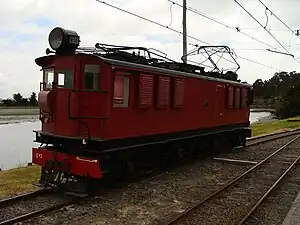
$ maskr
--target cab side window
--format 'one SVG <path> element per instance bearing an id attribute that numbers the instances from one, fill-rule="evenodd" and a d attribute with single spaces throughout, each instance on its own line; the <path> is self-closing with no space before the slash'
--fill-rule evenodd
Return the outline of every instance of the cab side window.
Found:
<path id="1" fill-rule="evenodd" d="M 91 90 L 98 90 L 99 88 L 99 81 L 100 69 L 100 65 L 92 64 L 86 64 L 84 67 L 84 89 Z"/>
<path id="2" fill-rule="evenodd" d="M 57 81 L 58 87 L 65 88 L 72 88 L 72 84 L 73 80 L 72 76 L 73 72 L 70 70 L 58 70 L 57 73 L 57 77 L 58 83 Z"/>

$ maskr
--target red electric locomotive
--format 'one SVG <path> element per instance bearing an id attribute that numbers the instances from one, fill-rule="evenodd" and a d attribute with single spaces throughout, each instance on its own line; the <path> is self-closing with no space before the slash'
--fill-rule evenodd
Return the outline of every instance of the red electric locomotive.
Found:
<path id="1" fill-rule="evenodd" d="M 190 64 L 180 63 L 168 59 L 158 52 L 140 47 L 132 47 L 97 44 L 92 48 L 79 48 L 79 37 L 76 32 L 59 28 L 54 28 L 49 35 L 49 43 L 54 52 L 47 48 L 46 55 L 35 60 L 43 72 L 43 80 L 40 84 L 40 92 L 38 96 L 42 129 L 36 132 L 36 142 L 42 143 L 40 147 L 32 149 L 32 162 L 43 167 L 40 181 L 43 185 L 54 186 L 61 182 L 62 175 L 67 177 L 99 179 L 107 173 L 116 173 L 124 170 L 137 162 L 145 163 L 148 159 L 157 157 L 174 152 L 179 155 L 186 154 L 200 149 L 204 146 L 229 145 L 233 147 L 244 144 L 246 137 L 251 136 L 249 117 L 252 94 L 251 86 L 237 81 L 237 77 L 226 74 L 205 72 L 203 67 Z M 148 53 L 141 56 L 141 52 Z"/>

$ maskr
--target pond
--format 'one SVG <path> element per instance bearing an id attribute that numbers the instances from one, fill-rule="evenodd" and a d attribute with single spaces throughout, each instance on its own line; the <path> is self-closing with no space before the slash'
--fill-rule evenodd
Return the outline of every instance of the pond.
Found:
<path id="1" fill-rule="evenodd" d="M 40 128 L 41 124 L 39 120 L 35 117 L 24 116 L 26 117 L 8 118 L 0 117 L 0 140 L 1 146 L 0 155 L 1 153 L 0 162 L 0 168 L 3 170 L 14 168 L 25 165 L 29 162 L 31 162 L 31 147 L 36 147 L 40 144 L 33 142 L 35 135 L 32 131 Z M 266 112 L 250 112 L 250 119 L 251 123 L 256 122 L 260 120 L 265 120 L 270 118 L 271 114 Z"/>
<path id="2" fill-rule="evenodd" d="M 269 112 L 250 112 L 250 121 L 251 123 L 258 122 L 264 122 L 272 120 L 273 118 L 272 114 Z"/>

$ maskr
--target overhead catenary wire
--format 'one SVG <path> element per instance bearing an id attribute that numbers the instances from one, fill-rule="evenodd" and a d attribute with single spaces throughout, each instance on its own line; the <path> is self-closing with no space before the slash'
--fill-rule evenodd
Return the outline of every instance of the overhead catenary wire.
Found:
<path id="1" fill-rule="evenodd" d="M 108 3 L 106 1 L 96 0 L 97 2 L 101 3 L 110 7 L 118 10 L 136 17 L 156 25 L 170 30 L 176 33 L 181 34 L 182 34 L 182 32 L 175 29 L 171 28 L 167 26 L 154 21 L 142 16 L 131 12 L 121 8 Z M 242 56 L 236 55 L 238 57 L 242 59 L 259 65 L 263 66 L 267 68 L 273 69 L 278 71 L 282 71 L 276 68 L 259 62 Z M 187 35 L 188 38 L 198 41 L 207 45 L 212 45 L 207 42 L 195 37 L 191 36 L 192 35 Z"/>
<path id="2" fill-rule="evenodd" d="M 171 28 L 170 27 L 154 21 L 142 16 L 128 11 L 120 8 L 111 4 L 108 3 L 104 1 L 99 0 L 95 0 L 98 2 L 106 5 L 116 9 L 124 12 L 139 18 L 151 23 L 152 23 L 159 26 L 170 30 L 179 34 L 183 34 L 184 33 L 175 29 Z M 196 40 L 207 45 L 211 45 L 209 43 L 202 40 L 189 35 L 187 35 L 185 36 L 191 39 Z M 233 63 L 232 61 L 225 58 L 223 59 L 227 61 Z"/>
<path id="3" fill-rule="evenodd" d="M 243 50 L 248 51 L 264 51 L 268 50 L 269 51 L 271 49 L 271 50 L 275 50 L 283 47 L 273 47 L 273 48 L 268 49 L 262 48 L 242 48 L 238 49 L 240 48 L 235 48 L 235 51 L 239 51 Z M 294 46 L 300 46 L 300 44 L 290 44 L 292 45 L 288 45 L 284 47 L 293 47 L 297 48 Z"/>
<path id="4" fill-rule="evenodd" d="M 188 8 L 187 6 L 187 10 L 205 18 L 214 22 L 225 27 L 230 29 L 243 35 L 251 39 L 264 45 L 269 47 L 274 48 L 274 47 L 246 33 L 242 31 L 241 32 L 241 28 L 232 26 L 224 23 L 212 17 L 206 15 L 201 12 L 200 12 L 196 9 L 193 8 L 189 6 Z M 183 7 L 183 5 L 178 3 L 171 0 L 167 0 L 170 2 L 175 5 L 180 6 L 178 7 Z"/>
<path id="5" fill-rule="evenodd" d="M 238 57 L 240 58 L 250 62 L 263 66 L 274 70 L 281 71 L 283 70 L 280 70 L 274 67 L 267 65 L 264 64 L 254 60 L 241 56 Z"/>
<path id="6" fill-rule="evenodd" d="M 113 5 L 106 2 L 107 1 L 95 0 L 98 2 L 106 5 L 116 9 L 124 12 L 133 16 L 137 17 L 141 19 L 149 22 L 158 26 L 165 28 L 182 35 L 182 32 L 178 30 L 174 29 L 170 27 L 154 21 L 140 15 L 130 12 L 126 10 Z M 209 43 L 197 38 L 193 37 L 189 35 L 186 36 L 192 39 L 200 42 L 204 44 L 209 45 Z"/>
<path id="7" fill-rule="evenodd" d="M 230 25 L 220 21 L 212 17 L 208 16 L 201 12 L 196 9 L 190 6 L 186 8 L 188 9 L 187 10 L 205 18 L 214 22 L 225 27 L 230 29 L 243 35 L 255 41 L 271 48 L 272 49 L 276 49 L 279 47 L 274 47 L 269 44 L 258 39 L 242 31 L 244 28 L 237 27 L 233 26 Z M 293 56 L 292 54 L 287 54 L 274 51 L 270 51 L 270 49 L 254 49 L 257 50 L 268 51 L 277 53 L 282 54 Z M 173 1 L 172 0 L 168 0 L 172 5 L 176 5 L 180 7 L 183 7 L 183 5 Z M 265 29 L 268 23 L 268 20 L 267 20 L 266 24 L 264 27 Z M 286 46 L 288 47 L 292 46 L 290 45 Z M 270 29 L 268 30 L 272 30 L 274 29 Z M 272 11 L 271 14 L 273 14 Z M 268 17 L 266 18 L 268 19 Z"/>
<path id="8" fill-rule="evenodd" d="M 264 4 L 262 0 L 258 0 L 266 9 L 267 10 L 277 19 L 286 27 L 295 35 L 300 39 L 300 38 L 294 30 L 293 30 L 284 22 L 272 11 L 271 11 L 269 7 L 266 6 L 266 4 Z"/>
<path id="9" fill-rule="evenodd" d="M 251 13 L 247 10 L 236 0 L 234 0 L 247 14 L 261 26 L 275 41 L 290 55 L 291 55 L 296 62 L 300 64 L 300 63 L 294 56 L 294 55 L 289 52 L 272 33 L 263 26 Z"/>

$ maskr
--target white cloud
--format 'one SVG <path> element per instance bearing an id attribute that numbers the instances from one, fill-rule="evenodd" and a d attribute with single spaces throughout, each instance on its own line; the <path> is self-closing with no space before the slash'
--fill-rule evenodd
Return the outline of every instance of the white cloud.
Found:
<path id="1" fill-rule="evenodd" d="M 97 42 L 121 45 L 136 45 L 160 49 L 176 60 L 180 60 L 182 49 L 180 35 L 104 5 L 94 0 L 66 0 L 62 1 L 56 0 L 17 0 L 13 1 L 1 0 L 0 6 L 0 64 L 0 97 L 9 97 L 15 92 L 20 92 L 25 95 L 29 95 L 33 91 L 38 91 L 41 77 L 40 68 L 35 64 L 34 59 L 44 54 L 48 44 L 48 33 L 57 25 L 77 31 L 81 38 L 81 46 L 93 46 Z M 240 49 L 262 49 L 267 47 L 220 25 L 192 13 L 188 11 L 188 34 L 215 45 L 222 44 L 229 45 L 237 54 L 279 69 L 289 71 L 298 70 L 300 64 L 294 61 L 292 57 L 276 54 L 265 51 L 248 51 Z M 188 0 L 188 4 L 202 12 L 232 26 L 252 29 L 241 29 L 245 32 L 273 46 L 280 46 L 269 35 L 232 0 Z M 169 25 L 171 18 L 170 9 L 171 3 L 166 0 L 112 0 L 106 2 L 141 15 L 165 25 Z M 300 2 L 295 0 L 281 1 L 264 0 L 271 10 L 294 29 L 300 28 L 300 23 L 297 16 Z M 270 78 L 277 71 L 260 66 L 238 58 L 241 68 L 238 72 L 240 78 L 251 83 L 259 78 L 266 79 Z M 300 40 L 289 32 L 271 30 L 273 34 L 286 46 L 290 44 L 299 44 L 288 49 L 300 59 Z M 256 0 L 240 0 L 241 4 L 255 16 L 265 26 L 266 18 L 264 7 Z M 171 27 L 177 30 L 181 30 L 181 23 L 182 13 L 181 8 L 172 5 L 172 20 Z M 289 31 L 276 19 L 268 13 L 268 27 Z M 188 39 L 189 44 L 202 44 L 194 40 Z M 181 4 L 181 0 L 175 1 Z"/>

